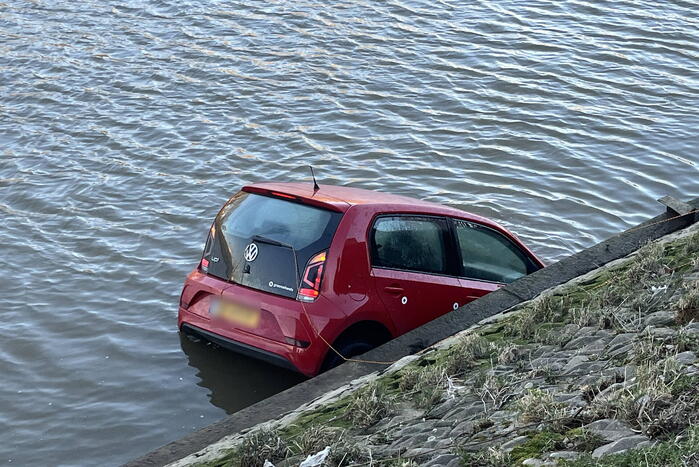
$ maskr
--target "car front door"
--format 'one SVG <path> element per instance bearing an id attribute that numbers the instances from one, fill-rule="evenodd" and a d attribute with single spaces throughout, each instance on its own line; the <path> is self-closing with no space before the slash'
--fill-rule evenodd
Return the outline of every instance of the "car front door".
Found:
<path id="1" fill-rule="evenodd" d="M 453 219 L 452 223 L 456 237 L 461 265 L 462 300 L 466 303 L 480 297 L 538 269 L 538 265 L 512 241 L 503 234 L 489 227 L 469 221 L 457 219 Z"/>
<path id="2" fill-rule="evenodd" d="M 448 219 L 440 217 L 411 215 L 384 215 L 375 219 L 368 240 L 372 265 L 371 274 L 380 297 L 391 317 L 399 334 L 406 332 L 456 308 L 461 304 L 462 284 L 457 276 L 460 268 Z"/>

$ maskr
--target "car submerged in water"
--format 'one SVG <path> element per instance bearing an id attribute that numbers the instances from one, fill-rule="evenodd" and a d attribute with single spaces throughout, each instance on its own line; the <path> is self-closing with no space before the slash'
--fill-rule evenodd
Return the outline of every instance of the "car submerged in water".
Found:
<path id="1" fill-rule="evenodd" d="M 448 207 L 411 198 L 355 188 L 301 183 L 259 183 L 245 186 L 225 204 L 212 224 L 200 263 L 186 278 L 179 305 L 178 326 L 183 333 L 195 335 L 231 350 L 312 376 L 338 365 L 342 360 L 362 353 L 543 267 L 543 263 L 509 231 L 489 219 Z"/>

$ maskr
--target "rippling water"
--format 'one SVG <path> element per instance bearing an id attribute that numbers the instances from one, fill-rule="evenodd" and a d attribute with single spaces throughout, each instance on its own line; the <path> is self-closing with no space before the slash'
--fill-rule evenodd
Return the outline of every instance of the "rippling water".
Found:
<path id="1" fill-rule="evenodd" d="M 224 200 L 246 182 L 271 179 L 308 180 L 306 165 L 312 162 L 322 183 L 343 184 L 409 195 L 451 205 L 493 218 L 513 229 L 542 257 L 554 261 L 661 211 L 653 200 L 663 195 L 697 196 L 699 105 L 699 7 L 692 1 L 361 1 L 347 2 L 99 1 L 0 1 L 0 250 L 2 261 L 0 343 L 0 463 L 110 465 L 128 460 L 298 381 L 295 376 L 196 342 L 181 341 L 176 331 L 176 304 L 183 278 L 199 257 L 208 224 Z"/>

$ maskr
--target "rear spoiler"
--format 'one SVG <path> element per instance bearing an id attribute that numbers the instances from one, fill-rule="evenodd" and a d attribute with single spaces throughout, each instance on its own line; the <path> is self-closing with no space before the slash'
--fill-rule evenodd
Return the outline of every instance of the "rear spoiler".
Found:
<path id="1" fill-rule="evenodd" d="M 277 198 L 312 206 L 340 213 L 345 211 L 333 204 L 322 201 L 311 197 L 301 196 L 294 194 L 286 193 L 282 191 L 259 187 L 251 186 L 244 186 L 240 191 L 271 197 Z"/>

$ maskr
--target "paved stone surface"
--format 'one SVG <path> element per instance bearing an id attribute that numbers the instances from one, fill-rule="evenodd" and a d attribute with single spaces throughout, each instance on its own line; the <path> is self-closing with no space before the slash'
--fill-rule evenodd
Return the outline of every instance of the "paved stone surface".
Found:
<path id="1" fill-rule="evenodd" d="M 672 329 L 665 327 L 661 327 L 649 326 L 645 328 L 644 332 L 653 337 L 661 339 L 668 339 L 673 337 L 676 333 L 676 331 Z"/>
<path id="2" fill-rule="evenodd" d="M 611 352 L 621 347 L 623 347 L 632 342 L 637 337 L 638 333 L 622 333 L 615 336 L 608 344 L 606 351 Z"/>
<path id="3" fill-rule="evenodd" d="M 644 320 L 644 324 L 647 326 L 665 326 L 675 324 L 676 313 L 672 311 L 658 311 L 647 316 Z"/>
<path id="4" fill-rule="evenodd" d="M 582 335 L 584 336 L 577 337 L 573 339 L 564 346 L 564 349 L 568 350 L 573 349 L 580 349 L 599 340 L 599 338 L 593 335 Z"/>
<path id="5" fill-rule="evenodd" d="M 676 360 L 681 363 L 685 365 L 689 365 L 694 363 L 697 361 L 697 357 L 695 353 L 691 351 L 686 351 L 676 355 Z"/>
<path id="6" fill-rule="evenodd" d="M 452 454 L 441 454 L 424 465 L 428 467 L 448 466 L 453 460 L 459 461 L 460 457 L 456 455 Z"/>
<path id="7" fill-rule="evenodd" d="M 601 419 L 584 426 L 583 428 L 601 436 L 605 441 L 610 442 L 616 441 L 620 439 L 634 436 L 635 434 L 628 425 L 618 420 L 612 419 Z"/>
<path id="8" fill-rule="evenodd" d="M 553 459 L 570 460 L 574 460 L 581 456 L 581 453 L 576 451 L 556 451 L 558 452 L 553 452 L 548 455 L 549 458 Z"/>
<path id="9" fill-rule="evenodd" d="M 578 355 L 570 359 L 566 365 L 562 369 L 563 374 L 575 372 L 576 369 L 583 364 L 589 361 L 589 357 L 584 355 Z"/>
<path id="10" fill-rule="evenodd" d="M 592 458 L 599 458 L 606 455 L 624 452 L 628 450 L 643 447 L 649 445 L 649 440 L 646 436 L 640 435 L 634 435 L 619 439 L 608 444 L 602 446 L 594 450 L 592 454 Z"/>
<path id="11" fill-rule="evenodd" d="M 556 465 L 556 461 L 546 461 L 535 458 L 530 458 L 523 461 L 522 465 L 538 467 L 543 466 L 551 466 Z"/>

